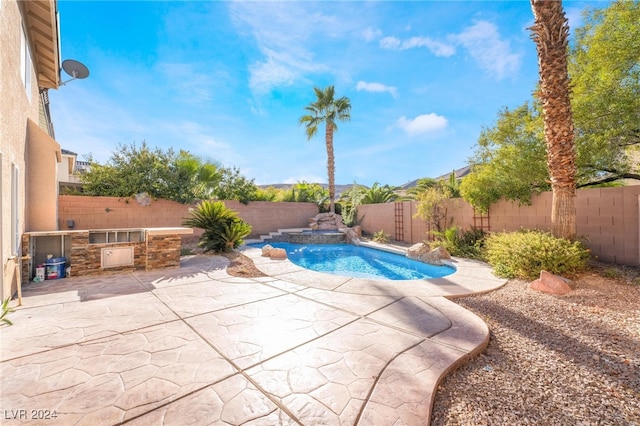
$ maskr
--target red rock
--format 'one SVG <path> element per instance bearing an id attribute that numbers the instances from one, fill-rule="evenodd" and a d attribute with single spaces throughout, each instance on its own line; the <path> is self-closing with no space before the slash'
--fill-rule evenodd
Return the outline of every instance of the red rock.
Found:
<path id="1" fill-rule="evenodd" d="M 557 276 L 546 271 L 541 271 L 539 279 L 534 281 L 529 284 L 529 288 L 539 291 L 551 294 L 562 295 L 571 292 L 571 289 L 564 278 Z"/>

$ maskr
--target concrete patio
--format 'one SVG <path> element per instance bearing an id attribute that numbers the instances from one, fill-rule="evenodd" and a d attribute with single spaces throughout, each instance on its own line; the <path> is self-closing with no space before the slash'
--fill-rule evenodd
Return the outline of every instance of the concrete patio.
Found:
<path id="1" fill-rule="evenodd" d="M 484 321 L 445 298 L 489 291 L 504 285 L 484 263 L 455 259 L 456 274 L 430 281 L 385 281 L 340 277 L 303 270 L 288 261 L 261 258 L 258 248 L 244 251 L 268 277 L 240 278 L 226 274 L 227 259 L 219 256 L 183 257 L 181 269 L 86 278 L 71 278 L 23 285 L 23 305 L 8 317 L 15 325 L 0 327 L 0 413 L 3 425 L 23 424 L 144 425 L 228 424 L 275 425 L 362 425 L 429 424 L 433 395 L 438 382 L 459 363 L 486 347 L 490 335 Z"/>

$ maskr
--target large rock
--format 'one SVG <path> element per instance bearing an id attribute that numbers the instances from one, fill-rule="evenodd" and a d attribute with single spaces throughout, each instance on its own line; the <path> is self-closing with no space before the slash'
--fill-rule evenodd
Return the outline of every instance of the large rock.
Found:
<path id="1" fill-rule="evenodd" d="M 271 252 L 274 248 L 271 245 L 267 244 L 268 245 L 263 246 L 261 252 L 262 250 L 262 254 L 260 254 L 264 257 L 269 257 Z"/>
<path id="2" fill-rule="evenodd" d="M 334 213 L 321 213 L 310 219 L 309 223 L 309 227 L 314 230 L 337 230 L 344 226 L 342 219 L 342 216 Z"/>
<path id="3" fill-rule="evenodd" d="M 546 271 L 541 271 L 538 279 L 529 284 L 529 288 L 539 291 L 551 294 L 562 295 L 571 292 L 572 290 L 568 283 L 570 281 L 562 277 L 550 273 Z"/>
<path id="4" fill-rule="evenodd" d="M 266 244 L 268 245 L 263 246 L 262 249 L 262 256 L 265 257 L 269 257 L 272 259 L 287 259 L 287 255 L 285 249 L 279 248 L 274 248 L 273 246 Z"/>
<path id="5" fill-rule="evenodd" d="M 429 252 L 430 250 L 429 246 L 423 243 L 417 243 L 408 248 L 406 255 L 408 258 L 416 260 L 420 260 L 420 257 L 425 254 Z"/>
<path id="6" fill-rule="evenodd" d="M 273 259 L 287 259 L 287 255 L 285 249 L 279 248 L 273 248 L 270 252 L 269 258 Z"/>
<path id="7" fill-rule="evenodd" d="M 410 247 L 407 252 L 406 256 L 411 259 L 417 260 L 426 263 L 436 265 L 442 265 L 446 263 L 442 260 L 450 260 L 451 256 L 445 248 L 441 247 L 431 250 L 427 244 L 423 243 L 417 243 Z"/>

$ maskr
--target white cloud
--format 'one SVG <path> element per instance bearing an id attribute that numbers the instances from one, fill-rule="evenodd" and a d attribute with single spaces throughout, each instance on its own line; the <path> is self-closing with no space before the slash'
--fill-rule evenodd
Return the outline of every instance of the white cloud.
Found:
<path id="1" fill-rule="evenodd" d="M 299 72 L 283 63 L 278 61 L 273 58 L 269 58 L 265 61 L 256 63 L 250 66 L 250 72 L 251 72 L 249 84 L 253 91 L 258 94 L 268 93 L 273 87 L 280 86 L 287 86 L 292 84 L 300 76 Z"/>
<path id="2" fill-rule="evenodd" d="M 402 41 L 396 37 L 390 36 L 381 39 L 379 43 L 380 43 L 380 47 L 387 49 L 401 49 Z"/>
<path id="3" fill-rule="evenodd" d="M 521 62 L 521 55 L 512 52 L 508 41 L 501 38 L 497 28 L 494 24 L 484 21 L 479 21 L 458 34 L 451 37 L 465 47 L 471 56 L 487 74 L 494 75 L 496 78 L 501 79 L 518 70 Z"/>
<path id="4" fill-rule="evenodd" d="M 430 37 L 416 36 L 403 40 L 394 36 L 387 36 L 379 39 L 380 48 L 394 50 L 406 50 L 418 48 L 426 48 L 434 55 L 440 57 L 449 57 L 455 54 L 457 45 L 461 46 L 467 50 L 472 59 L 478 63 L 479 67 L 489 74 L 501 79 L 518 70 L 521 64 L 521 55 L 512 51 L 509 41 L 501 38 L 496 25 L 486 21 L 479 21 L 457 34 L 453 34 L 447 37 L 448 42 L 440 41 Z M 576 15 L 571 15 L 571 21 L 577 21 Z"/>
<path id="5" fill-rule="evenodd" d="M 424 47 L 428 48 L 431 52 L 437 56 L 447 57 L 452 56 L 455 52 L 455 47 L 449 44 L 448 44 L 434 40 L 428 37 L 413 37 L 403 42 L 402 49 L 408 49 L 416 47 Z"/>
<path id="6" fill-rule="evenodd" d="M 312 48 L 314 39 L 324 37 L 334 38 L 350 29 L 344 28 L 343 21 L 314 9 L 310 3 L 283 2 L 230 2 L 231 17 L 241 33 L 253 37 L 263 58 L 250 66 L 250 86 L 253 92 L 258 95 L 267 93 L 276 87 L 290 85 L 303 78 L 306 74 L 328 71 L 329 67 L 316 61 Z"/>
<path id="7" fill-rule="evenodd" d="M 408 135 L 413 136 L 419 134 L 432 132 L 446 128 L 448 124 L 448 120 L 444 117 L 433 113 L 423 114 L 418 116 L 413 119 L 409 119 L 402 115 L 396 122 L 396 126 L 405 131 Z"/>
<path id="8" fill-rule="evenodd" d="M 394 98 L 397 97 L 397 91 L 396 87 L 390 86 L 385 85 L 380 83 L 359 81 L 356 86 L 356 91 L 379 92 L 389 92 Z"/>
<path id="9" fill-rule="evenodd" d="M 373 28 L 371 27 L 367 27 L 362 33 L 362 35 L 365 41 L 369 42 L 374 40 L 378 38 L 382 35 L 382 32 L 378 29 Z"/>
<path id="10" fill-rule="evenodd" d="M 381 39 L 380 42 L 380 47 L 385 49 L 400 50 L 407 50 L 416 48 L 425 47 L 433 54 L 440 57 L 448 57 L 455 54 L 455 46 L 426 37 L 412 37 L 403 41 L 396 37 L 389 36 Z"/>

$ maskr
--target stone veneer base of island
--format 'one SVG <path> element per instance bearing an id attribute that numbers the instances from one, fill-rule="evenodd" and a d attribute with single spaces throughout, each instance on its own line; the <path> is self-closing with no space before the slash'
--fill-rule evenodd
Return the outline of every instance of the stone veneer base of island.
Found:
<path id="1" fill-rule="evenodd" d="M 34 277 L 36 265 L 44 263 L 48 254 L 53 254 L 53 257 L 66 257 L 66 267 L 70 269 L 70 277 L 88 276 L 136 271 L 141 270 L 175 269 L 180 267 L 181 235 L 193 235 L 193 229 L 178 227 L 160 228 L 108 229 L 55 231 L 45 232 L 28 232 L 23 235 L 23 256 L 30 255 L 30 260 L 24 262 L 22 266 L 22 276 L 23 282 L 28 282 Z M 133 252 L 133 263 L 122 266 L 103 267 L 103 249 L 120 249 L 132 246 Z M 60 247 L 57 253 L 47 253 L 39 252 L 38 243 L 39 239 L 51 246 L 51 241 L 60 238 Z M 107 239 L 111 236 L 115 236 L 115 241 L 111 242 Z M 47 246 L 48 251 L 53 251 Z"/>

